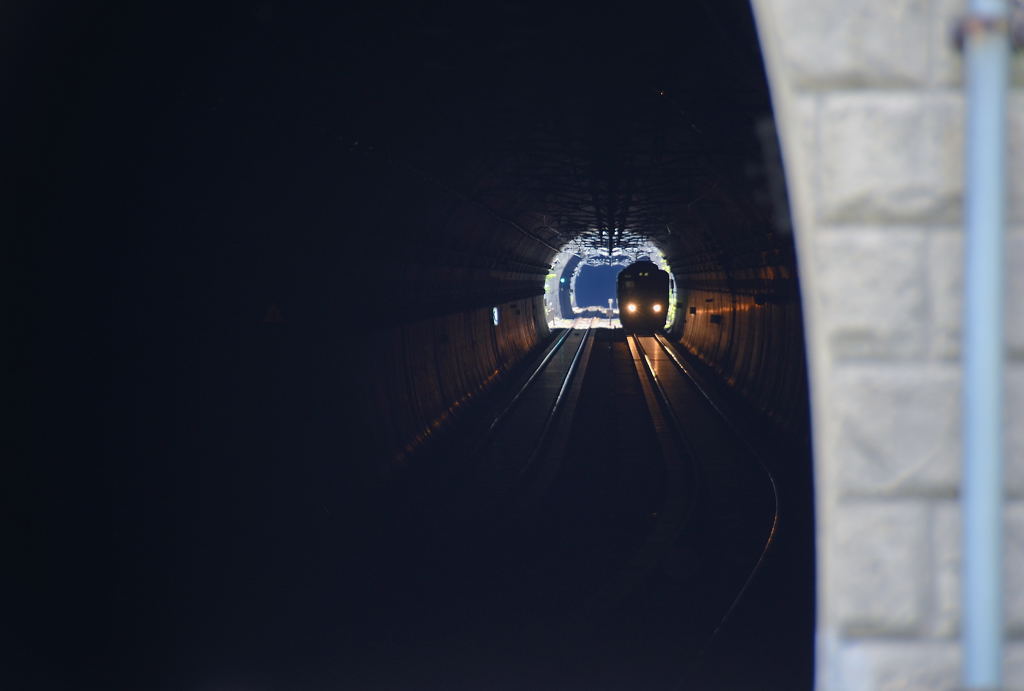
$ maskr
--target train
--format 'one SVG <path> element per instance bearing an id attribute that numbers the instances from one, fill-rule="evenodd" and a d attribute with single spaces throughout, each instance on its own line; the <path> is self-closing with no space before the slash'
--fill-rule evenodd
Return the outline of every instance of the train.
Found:
<path id="1" fill-rule="evenodd" d="M 627 332 L 652 333 L 661 330 L 665 325 L 668 310 L 669 292 L 669 274 L 651 261 L 641 260 L 627 266 L 617 276 L 617 292 L 620 323 Z"/>

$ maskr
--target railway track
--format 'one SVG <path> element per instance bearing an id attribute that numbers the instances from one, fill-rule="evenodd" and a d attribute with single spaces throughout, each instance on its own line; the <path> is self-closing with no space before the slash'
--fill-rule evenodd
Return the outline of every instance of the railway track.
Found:
<path id="1" fill-rule="evenodd" d="M 593 332 L 592 319 L 579 319 L 561 334 L 517 392 L 493 419 L 473 454 L 479 501 L 493 508 L 502 508 L 506 500 L 522 501 L 524 496 L 514 497 L 515 493 L 528 489 L 528 496 L 536 497 L 557 471 L 559 455 L 567 437 L 589 359 Z"/>
<path id="2" fill-rule="evenodd" d="M 720 409 L 714 400 L 691 374 L 674 349 L 663 335 L 657 333 L 654 337 L 661 349 L 712 409 L 720 420 L 733 432 L 734 438 L 741 441 L 748 454 L 748 459 L 756 462 L 769 486 L 772 504 L 770 526 L 765 537 L 756 563 L 751 569 L 743 586 L 735 597 L 713 633 L 709 645 L 725 624 L 763 565 L 766 557 L 776 538 L 780 519 L 780 494 L 775 475 L 758 450 L 748 439 L 731 418 Z"/>
<path id="3" fill-rule="evenodd" d="M 396 573 L 412 573 L 418 586 L 394 600 L 393 589 L 384 589 L 386 605 L 373 611 L 385 633 L 402 626 L 411 641 L 439 640 L 428 655 L 418 648 L 385 647 L 381 665 L 397 671 L 380 676 L 380 688 L 669 690 L 679 688 L 730 688 L 715 684 L 719 662 L 707 665 L 707 655 L 738 609 L 770 550 L 778 524 L 778 494 L 764 464 L 686 370 L 686 365 L 661 336 L 625 336 L 621 330 L 593 328 L 587 319 L 562 333 L 515 390 L 484 420 L 485 431 L 461 466 L 468 470 L 459 484 L 431 486 L 429 496 L 414 485 L 400 501 L 421 505 L 391 550 L 403 556 L 392 567 Z M 393 667 L 397 658 L 409 667 Z"/>
<path id="4" fill-rule="evenodd" d="M 646 398 L 653 417 L 666 410 L 672 425 L 655 425 L 664 447 L 670 447 L 672 436 L 692 463 L 690 478 L 693 484 L 685 525 L 679 524 L 683 544 L 696 545 L 697 558 L 706 561 L 716 576 L 706 581 L 719 584 L 718 589 L 708 589 L 703 624 L 689 642 L 688 666 L 678 687 L 686 688 L 696 679 L 707 685 L 713 678 L 713 671 L 703 669 L 707 653 L 738 607 L 763 565 L 777 535 L 780 515 L 780 494 L 774 475 L 757 450 L 691 374 L 686 365 L 663 335 L 633 336 L 628 337 L 639 376 L 649 381 L 652 395 Z M 666 463 L 674 465 L 666 453 Z"/>

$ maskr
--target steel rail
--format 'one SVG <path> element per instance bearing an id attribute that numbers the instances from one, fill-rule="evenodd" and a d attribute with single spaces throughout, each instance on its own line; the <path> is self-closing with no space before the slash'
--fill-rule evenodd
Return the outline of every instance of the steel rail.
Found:
<path id="1" fill-rule="evenodd" d="M 564 378 L 558 393 L 547 415 L 539 437 L 527 461 L 520 470 L 519 475 L 521 479 L 534 465 L 546 444 L 555 420 L 560 412 L 567 393 L 575 375 L 576 370 L 588 340 L 593 336 L 592 320 L 583 335 Z"/>
<path id="2" fill-rule="evenodd" d="M 667 418 L 669 423 L 676 435 L 676 439 L 683 448 L 682 450 L 695 459 L 695 454 L 688 441 L 685 433 L 679 421 L 679 416 L 676 412 L 667 393 L 664 388 L 639 338 L 634 334 L 630 334 L 627 339 L 631 337 L 638 353 L 641 357 L 640 361 L 649 379 L 654 385 L 660 404 L 668 414 Z M 699 477 L 695 461 L 692 467 L 695 482 L 699 482 Z"/>
<path id="3" fill-rule="evenodd" d="M 563 378 L 559 391 L 549 409 L 537 440 L 533 445 L 524 463 L 515 474 L 514 484 L 521 487 L 527 474 L 535 464 L 545 447 L 556 419 L 572 383 L 582 354 L 592 333 L 592 328 L 588 325 L 570 364 Z M 580 330 L 574 326 L 566 329 L 546 354 L 506 407 L 495 417 L 475 448 L 474 457 L 480 457 L 493 441 L 496 433 L 508 416 L 534 384 L 539 376 L 548 366 L 551 360 L 561 349 L 571 333 Z"/>
<path id="4" fill-rule="evenodd" d="M 689 523 L 696 508 L 699 487 L 702 483 L 694 451 L 679 422 L 679 418 L 650 361 L 638 337 L 631 333 L 627 338 L 646 403 L 648 407 L 666 468 L 668 486 L 664 505 L 658 521 L 647 538 L 647 543 L 632 560 L 633 565 L 639 568 L 656 566 L 656 561 L 652 557 L 663 551 Z M 681 495 L 680 487 L 682 483 L 680 463 L 672 461 L 689 458 L 690 480 L 690 490 L 683 508 L 673 504 L 673 498 Z M 666 422 L 671 431 L 665 429 Z"/>
<path id="5" fill-rule="evenodd" d="M 559 351 L 574 327 L 566 328 L 546 354 L 530 376 L 506 407 L 496 416 L 489 426 L 482 445 L 488 443 L 493 433 L 504 419 L 518 403 L 522 397 L 545 368 L 555 354 Z"/>
<path id="6" fill-rule="evenodd" d="M 711 636 L 706 643 L 702 652 L 708 649 L 733 613 L 760 570 L 774 542 L 778 529 L 780 517 L 780 498 L 776 479 L 761 455 L 737 426 L 724 412 L 690 372 L 668 345 L 663 335 L 657 333 L 654 338 L 678 369 L 687 379 L 701 396 L 742 442 L 768 478 L 773 495 L 773 513 L 771 527 L 767 538 L 758 558 L 737 594 L 716 626 Z"/>

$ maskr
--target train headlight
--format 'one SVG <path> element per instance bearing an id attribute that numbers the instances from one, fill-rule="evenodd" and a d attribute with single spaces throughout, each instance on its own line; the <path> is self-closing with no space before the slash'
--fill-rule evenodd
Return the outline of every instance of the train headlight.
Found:
<path id="1" fill-rule="evenodd" d="M 637 310 L 637 305 L 634 303 L 628 303 L 627 306 L 627 311 L 631 313 L 635 313 Z"/>
<path id="2" fill-rule="evenodd" d="M 662 312 L 662 305 L 655 303 L 652 307 L 653 312 L 658 313 Z"/>

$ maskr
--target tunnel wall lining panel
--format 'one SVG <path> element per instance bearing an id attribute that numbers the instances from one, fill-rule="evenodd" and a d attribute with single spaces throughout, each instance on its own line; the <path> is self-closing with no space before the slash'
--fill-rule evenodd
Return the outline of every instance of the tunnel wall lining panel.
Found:
<path id="1" fill-rule="evenodd" d="M 760 301 L 754 296 L 681 287 L 677 301 L 681 322 L 680 344 L 718 375 L 740 397 L 790 436 L 799 437 L 805 434 L 806 410 L 795 407 L 793 402 L 805 400 L 807 383 L 805 373 L 803 333 L 799 305 L 794 298 L 776 302 Z M 689 314 L 692 306 L 697 314 Z"/>
<path id="2" fill-rule="evenodd" d="M 403 465 L 436 434 L 449 428 L 459 413 L 459 409 L 496 382 L 503 373 L 523 359 L 547 334 L 547 326 L 537 315 L 542 313 L 541 296 L 499 304 L 499 325 L 493 325 L 490 307 L 467 310 L 395 326 L 380 334 L 376 372 L 382 376 L 372 378 L 374 405 L 376 412 L 378 438 L 391 441 L 391 461 Z M 385 468 L 380 471 L 385 475 L 392 471 Z"/>

